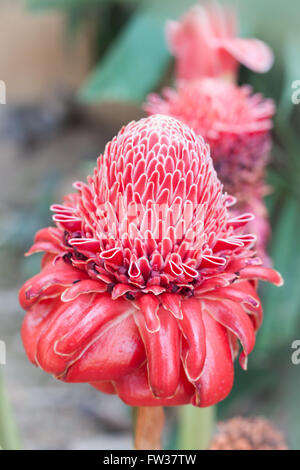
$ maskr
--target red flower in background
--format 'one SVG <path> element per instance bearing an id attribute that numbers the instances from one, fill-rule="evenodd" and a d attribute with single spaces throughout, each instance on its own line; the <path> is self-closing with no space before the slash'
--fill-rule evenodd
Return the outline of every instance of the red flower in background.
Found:
<path id="1" fill-rule="evenodd" d="M 163 90 L 162 97 L 154 93 L 149 96 L 145 108 L 149 114 L 162 114 L 172 116 L 186 124 L 209 143 L 215 168 L 227 192 L 235 195 L 240 201 L 247 193 L 247 201 L 251 195 L 258 195 L 257 190 L 264 182 L 264 172 L 271 146 L 271 139 L 272 117 L 275 111 L 274 101 L 265 99 L 259 94 L 252 94 L 251 87 L 246 85 L 239 87 L 232 83 L 217 79 L 207 78 L 200 80 L 185 82 L 178 85 L 176 89 L 167 88 Z"/>
<path id="2" fill-rule="evenodd" d="M 226 208 L 234 201 L 224 193 L 213 168 L 208 145 L 190 129 L 173 118 L 158 115 L 127 124 L 106 147 L 104 154 L 100 156 L 93 177 L 89 177 L 86 183 L 74 183 L 78 192 L 67 196 L 63 204 L 52 206 L 56 227 L 41 229 L 29 254 L 39 251 L 45 251 L 41 272 L 25 283 L 20 292 L 20 303 L 27 312 L 22 329 L 22 336 L 27 355 L 31 361 L 59 379 L 68 382 L 87 382 L 106 393 L 115 393 L 129 405 L 175 405 L 189 403 L 199 406 L 211 405 L 225 398 L 230 391 L 233 380 L 233 362 L 242 344 L 240 359 L 241 366 L 246 368 L 246 360 L 255 343 L 255 333 L 261 324 L 262 310 L 255 287 L 258 279 L 267 280 L 278 285 L 282 282 L 278 272 L 261 266 L 253 248 L 255 236 L 241 234 L 244 225 L 253 217 L 249 213 L 232 219 Z"/>
<path id="3" fill-rule="evenodd" d="M 274 101 L 265 99 L 259 94 L 253 94 L 250 86 L 245 85 L 241 87 L 223 80 L 210 78 L 205 78 L 178 84 L 177 89 L 164 89 L 161 97 L 156 94 L 149 95 L 145 108 L 150 115 L 158 113 L 173 116 L 194 129 L 197 134 L 203 136 L 210 146 L 215 169 L 227 192 L 235 196 L 238 202 L 233 212 L 237 214 L 246 211 L 254 212 L 256 218 L 245 228 L 258 235 L 258 249 L 261 256 L 266 260 L 267 256 L 265 250 L 270 231 L 267 214 L 262 197 L 268 193 L 268 188 L 265 183 L 265 168 L 268 161 L 271 145 L 271 139 L 272 117 L 275 111 Z"/>
<path id="4" fill-rule="evenodd" d="M 269 47 L 262 41 L 255 39 L 242 39 L 237 37 L 236 17 L 235 12 L 227 7 L 223 8 L 217 2 L 212 5 L 208 4 L 204 7 L 197 5 L 190 9 L 183 17 L 180 22 L 168 21 L 166 29 L 166 35 L 169 48 L 176 60 L 176 77 L 180 80 L 187 80 L 205 77 L 219 77 L 225 75 L 235 77 L 240 63 L 256 72 L 266 72 L 273 64 L 273 54 Z"/>

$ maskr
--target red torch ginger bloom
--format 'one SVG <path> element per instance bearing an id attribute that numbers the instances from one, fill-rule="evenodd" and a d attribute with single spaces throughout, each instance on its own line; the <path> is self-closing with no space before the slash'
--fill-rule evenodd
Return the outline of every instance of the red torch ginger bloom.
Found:
<path id="1" fill-rule="evenodd" d="M 269 231 L 269 224 L 265 207 L 263 201 L 263 196 L 269 191 L 264 182 L 265 178 L 265 168 L 268 161 L 271 145 L 271 139 L 272 117 L 275 111 L 273 100 L 263 98 L 260 94 L 252 94 L 251 87 L 246 85 L 240 87 L 221 79 L 206 78 L 177 84 L 177 90 L 168 88 L 163 90 L 162 97 L 156 94 L 149 95 L 145 108 L 150 115 L 158 113 L 173 116 L 191 127 L 209 143 L 215 168 L 226 191 L 238 199 L 237 211 L 249 211 L 254 213 L 256 218 L 250 227 L 258 237 L 260 246 L 265 249 Z"/>
<path id="2" fill-rule="evenodd" d="M 252 94 L 251 86 L 245 85 L 240 87 L 222 80 L 207 78 L 179 84 L 176 89 L 167 88 L 163 90 L 162 97 L 154 93 L 149 95 L 145 108 L 148 114 L 162 114 L 174 117 L 191 127 L 197 134 L 202 136 L 210 146 L 215 168 L 224 186 L 225 190 L 239 198 L 246 192 L 249 198 L 249 191 L 253 190 L 257 194 L 257 184 L 263 183 L 264 177 L 263 171 L 268 160 L 271 143 L 270 131 L 272 127 L 272 117 L 275 111 L 275 106 L 272 100 L 263 98 L 261 94 Z"/>
<path id="3" fill-rule="evenodd" d="M 242 39 L 237 37 L 236 17 L 235 12 L 227 7 L 222 8 L 219 3 L 204 6 L 197 5 L 190 9 L 183 17 L 180 22 L 168 21 L 166 29 L 166 35 L 169 48 L 176 60 L 176 77 L 180 80 L 187 80 L 205 77 L 218 77 L 226 75 L 236 77 L 239 62 L 256 72 L 267 72 L 273 64 L 273 54 L 269 47 L 262 41 L 255 39 Z"/>
<path id="4" fill-rule="evenodd" d="M 115 393 L 128 404 L 137 406 L 193 404 L 199 406 L 209 406 L 225 398 L 231 390 L 233 379 L 233 362 L 242 344 L 240 362 L 243 368 L 255 342 L 255 334 L 262 321 L 262 309 L 255 287 L 257 280 L 264 279 L 280 286 L 282 279 L 276 271 L 263 267 L 255 254 L 253 236 L 240 234 L 243 227 L 252 217 L 250 213 L 232 219 L 227 209 L 233 199 L 225 194 L 213 168 L 208 145 L 190 129 L 173 118 L 158 115 L 127 124 L 106 147 L 92 176 L 84 183 L 75 183 L 76 193 L 66 196 L 63 205 L 53 205 L 55 227 L 46 228 L 38 232 L 29 254 L 39 251 L 45 251 L 41 272 L 26 282 L 20 291 L 20 303 L 27 312 L 22 329 L 22 336 L 27 355 L 31 361 L 59 379 L 68 382 L 88 382 L 101 391 Z"/>

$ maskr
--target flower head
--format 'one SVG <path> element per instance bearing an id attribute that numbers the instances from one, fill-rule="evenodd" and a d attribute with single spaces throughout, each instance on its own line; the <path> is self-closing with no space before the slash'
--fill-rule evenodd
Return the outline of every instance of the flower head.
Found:
<path id="1" fill-rule="evenodd" d="M 106 147 L 92 176 L 84 183 L 74 183 L 78 192 L 66 196 L 63 205 L 53 205 L 55 227 L 41 229 L 29 254 L 39 251 L 45 251 L 41 272 L 25 283 L 20 292 L 20 303 L 27 311 L 22 330 L 23 341 L 30 360 L 63 381 L 72 382 L 88 382 L 106 393 L 116 393 L 127 403 L 133 405 L 172 405 L 190 403 L 201 406 L 208 406 L 225 398 L 231 389 L 233 378 L 233 360 L 239 351 L 238 340 L 242 343 L 241 365 L 246 368 L 246 360 L 254 345 L 256 332 L 262 320 L 262 310 L 255 288 L 256 279 L 264 279 L 279 285 L 282 280 L 276 271 L 262 267 L 253 250 L 255 236 L 241 234 L 242 227 L 253 217 L 249 213 L 232 219 L 227 208 L 234 201 L 225 194 L 213 168 L 208 145 L 190 129 L 171 117 L 158 115 L 127 124 Z"/>
<path id="2" fill-rule="evenodd" d="M 222 8 L 220 4 L 215 3 L 204 6 L 198 5 L 191 8 L 183 17 L 180 22 L 168 21 L 166 29 L 166 35 L 170 50 L 176 60 L 176 75 L 178 80 L 195 79 L 205 77 L 217 77 L 225 75 L 236 76 L 239 62 L 256 72 L 266 72 L 273 64 L 273 53 L 266 44 L 256 39 L 242 39 L 237 37 L 235 12 L 227 7 Z"/>

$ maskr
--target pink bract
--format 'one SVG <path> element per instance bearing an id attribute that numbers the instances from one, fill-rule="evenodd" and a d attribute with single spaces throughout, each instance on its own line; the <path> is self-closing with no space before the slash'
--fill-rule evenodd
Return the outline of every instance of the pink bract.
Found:
<path id="1" fill-rule="evenodd" d="M 273 61 L 273 54 L 269 47 L 262 41 L 255 39 L 243 39 L 237 37 L 236 15 L 234 11 L 215 2 L 205 6 L 197 5 L 193 7 L 184 15 L 180 21 L 168 21 L 166 28 L 166 36 L 169 48 L 176 60 L 176 76 L 178 80 L 187 80 L 205 77 L 236 76 L 239 62 L 255 72 L 266 72 L 271 68 Z"/>

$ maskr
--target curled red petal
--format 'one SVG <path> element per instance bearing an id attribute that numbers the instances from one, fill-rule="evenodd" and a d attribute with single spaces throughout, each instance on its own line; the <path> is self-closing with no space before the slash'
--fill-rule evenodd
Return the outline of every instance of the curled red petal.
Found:
<path id="1" fill-rule="evenodd" d="M 183 371 L 181 369 L 179 383 L 175 396 L 170 398 L 154 396 L 149 386 L 148 379 L 147 366 L 145 365 L 126 376 L 125 376 L 114 382 L 116 392 L 121 399 L 127 404 L 131 406 L 175 406 L 190 403 L 195 389 L 191 383 L 187 380 Z"/>
<path id="2" fill-rule="evenodd" d="M 241 291 L 255 299 L 256 299 L 259 304 L 260 305 L 256 308 L 249 308 L 249 304 L 244 304 L 242 305 L 245 311 L 249 314 L 251 319 L 252 319 L 254 325 L 255 331 L 259 328 L 262 322 L 263 316 L 263 312 L 259 297 L 257 292 L 250 281 L 240 281 L 231 287 L 237 290 Z"/>
<path id="3" fill-rule="evenodd" d="M 70 364 L 80 359 L 85 349 L 96 340 L 101 328 L 108 322 L 119 316 L 129 312 L 133 307 L 127 302 L 123 300 L 113 301 L 109 294 L 86 294 L 78 297 L 75 301 L 71 302 L 63 303 L 56 312 L 47 325 L 47 329 L 42 331 L 37 346 L 36 358 L 40 366 L 46 371 L 56 375 L 58 377 L 63 375 Z"/>
<path id="4" fill-rule="evenodd" d="M 133 287 L 127 284 L 123 284 L 119 283 L 120 284 L 116 284 L 112 292 L 112 298 L 113 300 L 117 299 L 127 293 L 134 291 Z"/>
<path id="5" fill-rule="evenodd" d="M 21 330 L 21 335 L 24 347 L 26 352 L 29 359 L 32 363 L 36 364 L 36 351 L 37 345 L 41 332 L 46 326 L 61 304 L 59 297 L 54 299 L 49 299 L 43 300 L 29 308 L 24 319 Z"/>
<path id="6" fill-rule="evenodd" d="M 161 302 L 165 309 L 169 311 L 173 314 L 175 318 L 180 319 L 184 318 L 183 317 L 181 306 L 182 298 L 179 294 L 162 293 L 160 297 Z"/>
<path id="7" fill-rule="evenodd" d="M 243 347 L 246 356 L 248 356 L 254 347 L 255 341 L 254 326 L 248 315 L 238 303 L 229 300 L 219 301 L 211 301 L 205 300 L 205 309 L 212 315 L 214 319 L 234 333 L 240 341 Z M 246 368 L 246 363 L 243 362 L 241 367 Z"/>
<path id="8" fill-rule="evenodd" d="M 237 284 L 230 287 L 220 288 L 215 290 L 210 293 L 204 294 L 204 297 L 209 299 L 209 298 L 217 300 L 218 299 L 224 299 L 231 300 L 235 302 L 246 304 L 250 310 L 256 310 L 260 305 L 260 300 L 255 296 L 251 295 L 238 287 L 240 283 Z"/>
<path id="9" fill-rule="evenodd" d="M 56 255 L 52 253 L 47 252 L 43 255 L 41 263 L 41 268 L 43 269 L 48 265 L 50 265 L 54 263 L 55 261 Z"/>
<path id="10" fill-rule="evenodd" d="M 98 381 L 90 383 L 90 385 L 91 385 L 98 390 L 104 393 L 109 394 L 116 394 L 116 392 L 113 383 L 109 381 Z"/>
<path id="11" fill-rule="evenodd" d="M 160 328 L 160 320 L 158 314 L 159 304 L 159 300 L 155 295 L 150 293 L 150 294 L 143 295 L 138 299 L 137 304 L 139 308 L 142 312 L 144 316 L 145 320 L 146 327 L 149 332 L 157 332 Z"/>
<path id="12" fill-rule="evenodd" d="M 141 311 L 136 311 L 135 316 L 136 322 L 142 336 L 146 351 L 149 375 L 149 384 L 153 393 L 156 397 L 167 398 L 172 397 L 175 393 L 179 382 L 180 364 L 180 350 L 179 331 L 175 317 L 161 306 L 158 312 L 160 323 L 160 327 L 158 331 L 154 332 L 149 332 L 146 323 L 144 315 Z"/>
<path id="13" fill-rule="evenodd" d="M 56 287 L 65 286 L 70 286 L 79 280 L 88 279 L 88 275 L 84 272 L 77 269 L 59 260 L 55 265 L 47 264 L 41 272 L 30 279 L 21 287 L 19 294 L 19 299 L 21 306 L 25 309 L 27 309 L 42 297 L 47 296 L 54 295 L 61 292 Z"/>
<path id="14" fill-rule="evenodd" d="M 249 266 L 240 271 L 240 279 L 244 279 L 255 280 L 255 279 L 269 282 L 277 286 L 282 286 L 284 282 L 282 277 L 277 271 L 273 269 L 260 266 Z"/>
<path id="15" fill-rule="evenodd" d="M 202 302 L 194 298 L 182 300 L 182 310 L 183 316 L 182 320 L 178 320 L 178 324 L 186 341 L 183 345 L 182 351 L 183 363 L 186 373 L 190 381 L 193 382 L 198 380 L 202 372 L 205 359 L 206 350 L 205 341 L 205 330 L 202 318 Z"/>
<path id="16" fill-rule="evenodd" d="M 113 320 L 118 317 L 132 313 L 133 309 L 131 304 L 122 299 L 116 300 L 112 300 L 109 294 L 99 294 L 97 295 L 90 295 L 80 296 L 74 303 L 75 309 L 77 303 L 83 298 L 87 299 L 83 301 L 83 311 L 80 312 L 79 304 L 76 314 L 76 318 L 69 319 L 65 313 L 56 323 L 48 327 L 50 335 L 56 336 L 55 350 L 58 354 L 65 355 L 69 355 L 78 350 L 78 348 L 83 348 L 91 342 L 91 337 L 94 338 L 100 333 L 100 329 Z M 87 309 L 84 311 L 85 305 Z"/>
<path id="17" fill-rule="evenodd" d="M 40 230 L 36 233 L 33 246 L 29 250 L 25 255 L 26 256 L 39 252 L 43 251 L 56 254 L 60 253 L 63 250 L 60 243 L 61 237 L 61 232 L 56 228 L 52 227 L 48 227 Z"/>
<path id="18" fill-rule="evenodd" d="M 205 407 L 213 405 L 224 399 L 230 392 L 233 384 L 234 372 L 232 357 L 227 333 L 225 328 L 218 322 L 213 319 L 212 316 L 203 310 L 203 320 L 206 333 L 205 337 L 206 347 L 206 355 L 202 375 L 195 385 L 196 389 L 193 399 L 193 404 L 196 406 Z"/>
<path id="19" fill-rule="evenodd" d="M 123 376 L 128 374 L 141 365 L 145 360 L 145 353 L 143 344 L 139 333 L 131 313 L 117 317 L 114 321 L 107 324 L 92 341 L 90 346 L 84 348 L 84 354 L 72 364 L 68 366 L 67 373 L 61 378 L 67 382 L 90 382 L 110 380 L 115 380 Z"/>
<path id="20" fill-rule="evenodd" d="M 72 301 L 78 297 L 79 295 L 93 293 L 104 293 L 107 289 L 107 285 L 100 281 L 90 279 L 86 279 L 78 282 L 67 289 L 62 293 L 61 299 L 63 302 L 67 302 Z"/>
<path id="21" fill-rule="evenodd" d="M 99 240 L 95 239 L 85 238 L 73 238 L 75 239 L 69 238 L 68 242 L 71 246 L 76 248 L 82 252 L 98 252 L 100 248 L 101 244 Z"/>
<path id="22" fill-rule="evenodd" d="M 64 303 L 60 303 L 55 312 L 47 323 L 45 327 L 40 330 L 35 353 L 35 360 L 40 367 L 47 372 L 53 374 L 57 377 L 63 373 L 68 363 L 72 358 L 73 350 L 71 354 L 57 354 L 56 350 L 55 350 L 57 342 L 62 339 L 75 328 L 78 321 L 87 314 L 91 301 L 91 296 L 85 295 L 87 296 L 81 296 L 74 302 Z"/>

